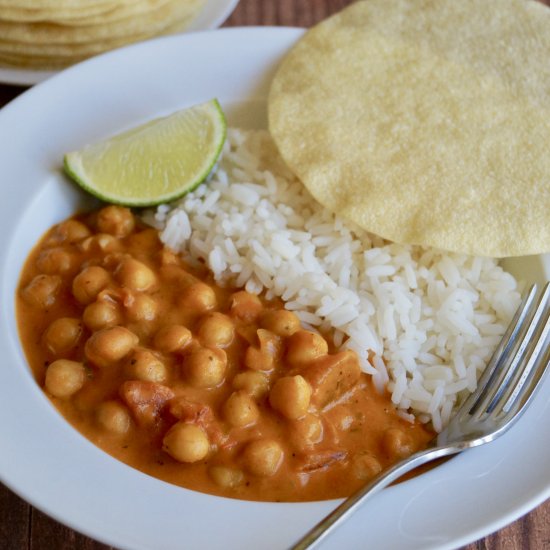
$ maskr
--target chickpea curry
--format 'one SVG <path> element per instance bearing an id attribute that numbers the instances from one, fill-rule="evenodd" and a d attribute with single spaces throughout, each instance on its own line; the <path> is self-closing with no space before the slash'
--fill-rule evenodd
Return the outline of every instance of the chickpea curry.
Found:
<path id="1" fill-rule="evenodd" d="M 156 230 L 142 224 L 128 209 L 109 205 L 98 211 L 76 216 L 53 227 L 30 254 L 22 273 L 16 301 L 20 336 L 34 376 L 63 416 L 92 442 L 124 463 L 165 481 L 191 489 L 241 499 L 277 501 L 319 500 L 347 496 L 376 474 L 403 457 L 424 447 L 433 435 L 428 428 L 400 418 L 387 395 L 376 392 L 368 376 L 361 371 L 355 352 L 334 350 L 323 335 L 302 328 L 296 315 L 284 309 L 283 304 L 239 290 L 218 287 L 205 268 L 188 267 L 181 258 L 161 244 Z"/>

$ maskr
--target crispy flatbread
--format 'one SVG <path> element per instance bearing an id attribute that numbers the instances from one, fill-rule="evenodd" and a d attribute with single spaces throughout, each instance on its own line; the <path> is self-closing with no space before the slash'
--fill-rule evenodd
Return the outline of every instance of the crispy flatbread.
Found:
<path id="1" fill-rule="evenodd" d="M 307 32 L 283 61 L 273 81 L 269 97 L 269 128 L 284 159 L 320 203 L 359 224 L 363 228 L 395 242 L 425 245 L 462 253 L 500 257 L 550 252 L 550 9 L 531 0 L 369 0 L 355 3 Z"/>
<path id="2" fill-rule="evenodd" d="M 88 44 L 105 40 L 110 40 L 146 34 L 151 36 L 161 31 L 170 25 L 194 12 L 197 5 L 197 0 L 142 0 L 142 4 L 148 7 L 141 12 L 135 12 L 121 19 L 108 20 L 108 18 L 97 23 L 77 26 L 54 23 L 21 23 L 5 22 L 0 19 L 0 51 L 9 52 L 23 52 L 27 46 L 37 48 L 58 44 L 65 44 L 70 48 L 84 43 Z"/>
<path id="3" fill-rule="evenodd" d="M 11 66 L 44 69 L 51 69 L 63 67 L 96 54 L 134 42 L 184 30 L 201 10 L 205 0 L 121 0 L 117 2 L 110 0 L 67 2 L 26 1 L 21 3 L 0 0 L 0 63 Z M 18 9 L 21 17 L 16 19 Z M 80 3 L 81 10 L 76 9 Z"/>

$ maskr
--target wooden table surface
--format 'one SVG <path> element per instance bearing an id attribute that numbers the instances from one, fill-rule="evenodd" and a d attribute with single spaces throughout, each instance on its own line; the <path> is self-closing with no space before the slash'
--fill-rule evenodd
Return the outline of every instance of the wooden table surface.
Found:
<path id="1" fill-rule="evenodd" d="M 23 501 L 0 483 L 0 550 L 66 550 L 71 549 L 94 550 L 106 550 L 110 548 L 78 533 L 58 523 Z M 295 26 L 308 27 L 345 7 L 352 0 L 241 0 L 235 11 L 224 26 L 267 25 Z M 464 550 L 518 550 L 531 549 L 536 550 L 550 548 L 550 500 L 502 530 L 467 546 Z M 0 107 L 24 91 L 24 88 L 0 84 Z M 550 0 L 543 0 L 546 4 L 550 5 Z"/>

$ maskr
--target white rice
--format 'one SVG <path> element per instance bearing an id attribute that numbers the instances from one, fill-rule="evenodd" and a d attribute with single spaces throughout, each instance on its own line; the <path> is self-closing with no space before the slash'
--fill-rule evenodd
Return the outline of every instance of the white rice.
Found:
<path id="1" fill-rule="evenodd" d="M 431 422 L 438 432 L 444 427 L 458 403 L 476 386 L 476 381 L 520 302 L 517 282 L 492 259 L 447 253 L 432 249 L 390 243 L 329 212 L 316 203 L 284 165 L 267 131 L 246 131 L 230 129 L 221 160 L 210 181 L 174 204 L 161 206 L 145 218 L 161 230 L 161 240 L 191 262 L 205 261 L 220 284 L 242 287 L 253 293 L 265 292 L 267 297 L 281 297 L 307 327 L 323 331 L 332 330 L 335 346 L 355 350 L 360 358 L 363 370 L 372 375 L 378 389 L 387 388 L 404 418 Z M 368 361 L 369 349 L 376 354 L 372 363 Z"/>

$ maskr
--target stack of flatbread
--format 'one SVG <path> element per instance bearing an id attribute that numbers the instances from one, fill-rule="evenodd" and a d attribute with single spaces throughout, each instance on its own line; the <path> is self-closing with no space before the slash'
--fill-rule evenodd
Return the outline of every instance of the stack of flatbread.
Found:
<path id="1" fill-rule="evenodd" d="M 161 35 L 183 31 L 199 12 L 205 0 L 0 0 L 0 64 L 35 69 L 52 69 L 64 67 L 86 58 L 123 45 Z"/>

